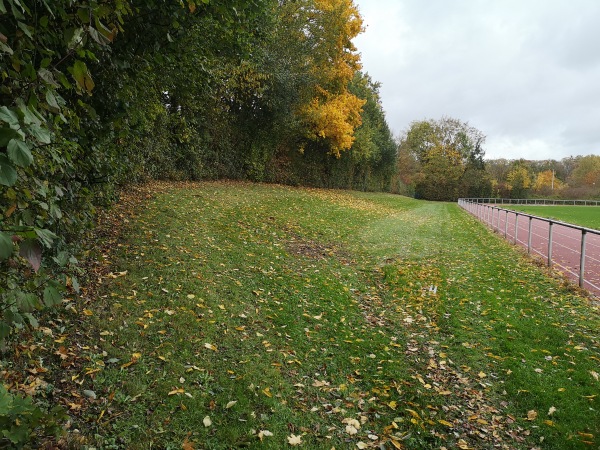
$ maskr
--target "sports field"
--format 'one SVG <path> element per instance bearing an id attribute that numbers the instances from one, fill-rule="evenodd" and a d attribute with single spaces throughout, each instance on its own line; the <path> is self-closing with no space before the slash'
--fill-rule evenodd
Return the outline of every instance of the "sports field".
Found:
<path id="1" fill-rule="evenodd" d="M 600 229 L 600 206 L 580 206 L 546 205 L 510 205 L 505 208 L 508 209 L 525 212 L 525 213 L 561 221 L 593 229 Z"/>

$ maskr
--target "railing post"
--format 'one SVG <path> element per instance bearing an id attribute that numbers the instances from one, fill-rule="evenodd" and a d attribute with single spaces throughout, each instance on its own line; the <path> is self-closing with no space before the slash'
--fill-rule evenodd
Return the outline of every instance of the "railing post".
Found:
<path id="1" fill-rule="evenodd" d="M 548 258 L 547 265 L 548 267 L 552 267 L 552 256 L 553 236 L 553 222 L 550 221 L 549 224 L 548 248 Z"/>
<path id="2" fill-rule="evenodd" d="M 507 238 L 508 220 L 508 210 L 506 210 L 505 220 L 505 224 L 504 237 Z"/>
<path id="3" fill-rule="evenodd" d="M 532 219 L 533 218 L 529 217 L 528 234 L 528 254 L 532 253 L 531 252 L 532 242 Z"/>
<path id="4" fill-rule="evenodd" d="M 519 214 L 517 213 L 515 213 L 516 217 L 515 218 L 515 230 L 514 243 L 517 244 L 518 242 L 518 224 Z"/>
<path id="5" fill-rule="evenodd" d="M 581 246 L 580 264 L 579 285 L 582 288 L 584 288 L 585 274 L 585 253 L 586 241 L 587 231 L 584 229 L 582 229 Z"/>

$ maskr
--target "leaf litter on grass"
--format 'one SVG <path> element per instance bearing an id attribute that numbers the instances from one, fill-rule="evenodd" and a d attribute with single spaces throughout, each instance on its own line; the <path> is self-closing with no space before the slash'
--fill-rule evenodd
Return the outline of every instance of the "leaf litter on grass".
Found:
<path id="1" fill-rule="evenodd" d="M 522 392 L 530 386 L 510 386 L 511 373 L 544 369 L 543 376 L 567 362 L 581 363 L 583 353 L 598 357 L 597 341 L 580 317 L 586 311 L 577 298 L 570 304 L 559 295 L 544 297 L 541 304 L 569 316 L 570 343 L 561 357 L 554 348 L 549 356 L 538 342 L 540 358 L 504 353 L 494 334 L 501 323 L 504 335 L 523 332 L 501 316 L 514 314 L 522 321 L 532 320 L 526 298 L 514 302 L 512 292 L 500 294 L 508 303 L 494 302 L 496 283 L 478 268 L 478 255 L 444 248 L 451 234 L 463 229 L 469 243 L 481 238 L 478 226 L 455 215 L 447 219 L 446 206 L 412 203 L 385 196 L 371 198 L 338 191 L 320 191 L 231 183 L 200 183 L 178 187 L 162 185 L 160 194 L 147 198 L 146 208 L 129 225 L 131 231 L 101 259 L 116 277 L 105 276 L 104 298 L 84 306 L 93 313 L 82 324 L 94 343 L 82 351 L 88 363 L 85 367 L 67 366 L 66 373 L 98 396 L 94 400 L 75 399 L 73 412 L 77 425 L 101 445 L 134 446 L 185 444 L 188 448 L 252 446 L 274 449 L 293 444 L 307 448 L 486 448 L 529 448 L 546 445 L 557 437 L 539 430 L 560 430 L 562 406 L 558 403 L 537 405 Z M 572 449 L 580 442 L 595 442 L 596 428 L 571 430 Z M 371 250 L 356 235 L 378 236 L 378 247 Z M 536 294 L 536 288 L 515 282 L 521 296 Z M 586 371 L 588 390 L 578 391 L 592 397 L 593 366 Z M 440 214 L 446 214 L 446 231 L 436 229 Z M 521 278 L 536 281 L 536 268 Z M 398 212 L 389 205 L 399 201 Z M 542 321 L 541 312 L 532 324 Z M 583 399 L 592 406 L 595 398 Z M 71 357 L 65 347 L 65 361 Z M 545 415 L 554 406 L 553 416 Z"/>

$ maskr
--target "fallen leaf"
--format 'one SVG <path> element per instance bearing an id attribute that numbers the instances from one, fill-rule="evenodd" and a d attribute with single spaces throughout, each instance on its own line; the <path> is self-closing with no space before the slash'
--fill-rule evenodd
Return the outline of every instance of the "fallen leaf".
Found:
<path id="1" fill-rule="evenodd" d="M 600 381 L 600 376 L 597 372 L 593 371 L 590 371 L 590 373 L 592 376 L 596 381 Z"/>
<path id="2" fill-rule="evenodd" d="M 194 443 L 188 440 L 188 438 L 187 436 L 182 444 L 182 450 L 195 450 L 195 448 Z"/>
<path id="3" fill-rule="evenodd" d="M 533 410 L 529 410 L 527 414 L 527 420 L 532 421 L 533 421 L 537 418 L 538 414 L 537 411 Z"/>
<path id="4" fill-rule="evenodd" d="M 228 409 L 234 406 L 237 402 L 238 401 L 231 401 L 229 402 L 228 402 L 225 408 Z"/>
<path id="5" fill-rule="evenodd" d="M 260 430 L 258 434 L 259 439 L 262 441 L 264 437 L 272 437 L 273 435 L 273 433 L 267 430 Z"/>
<path id="6" fill-rule="evenodd" d="M 420 420 L 421 418 L 419 414 L 415 411 L 411 409 L 406 409 L 414 418 Z"/>
<path id="7" fill-rule="evenodd" d="M 212 425 L 212 421 L 209 416 L 207 416 L 203 419 L 203 423 L 205 427 L 210 427 Z"/>
<path id="8" fill-rule="evenodd" d="M 302 444 L 301 436 L 297 436 L 293 434 L 291 434 L 291 435 L 287 437 L 288 444 L 292 446 L 297 446 Z"/>
<path id="9" fill-rule="evenodd" d="M 549 408 L 548 415 L 549 416 L 553 415 L 557 410 L 554 406 L 553 406 Z"/>
<path id="10" fill-rule="evenodd" d="M 346 433 L 350 434 L 348 435 L 353 435 L 358 433 L 357 427 L 356 429 L 353 425 L 348 424 L 345 429 Z"/>
<path id="11" fill-rule="evenodd" d="M 205 343 L 204 346 L 204 347 L 213 351 L 217 351 L 217 347 L 214 345 L 209 343 Z"/>

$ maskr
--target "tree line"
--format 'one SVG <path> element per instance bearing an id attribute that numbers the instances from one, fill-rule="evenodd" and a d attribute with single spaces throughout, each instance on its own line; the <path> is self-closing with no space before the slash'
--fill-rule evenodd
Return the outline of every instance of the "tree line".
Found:
<path id="1" fill-rule="evenodd" d="M 454 118 L 444 117 L 438 120 L 427 120 L 415 121 L 399 138 L 396 167 L 392 180 L 392 192 L 429 200 L 454 201 L 461 197 L 529 198 L 534 197 L 573 199 L 600 198 L 600 156 L 595 155 L 568 157 L 561 160 L 530 160 L 484 159 L 485 134 L 466 123 Z"/>
<path id="2" fill-rule="evenodd" d="M 55 304 L 79 289 L 77 247 L 81 235 L 92 228 L 96 207 L 111 203 L 120 184 L 151 179 L 194 180 L 223 178 L 354 189 L 389 190 L 397 148 L 382 109 L 378 83 L 361 71 L 360 57 L 351 41 L 364 27 L 358 10 L 351 0 L 185 0 L 0 0 L 0 321 L 0 344 L 16 329 L 37 325 L 36 311 Z"/>

